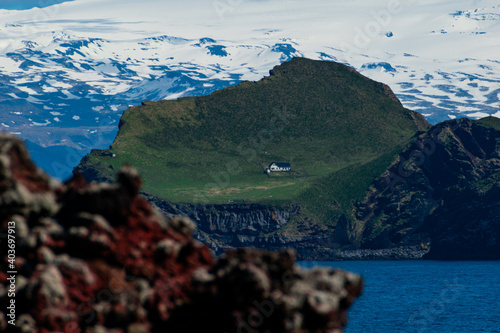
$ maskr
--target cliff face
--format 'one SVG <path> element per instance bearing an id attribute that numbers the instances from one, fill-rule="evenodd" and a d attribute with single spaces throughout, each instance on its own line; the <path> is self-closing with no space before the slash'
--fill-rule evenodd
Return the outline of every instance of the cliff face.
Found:
<path id="1" fill-rule="evenodd" d="M 488 122 L 492 122 L 496 129 L 488 126 L 484 127 L 468 123 L 465 128 L 458 131 L 463 138 L 462 145 L 467 145 L 464 150 L 467 154 L 464 159 L 469 161 L 463 167 L 466 171 L 464 176 L 458 175 L 458 185 L 447 187 L 443 192 L 443 204 L 425 222 L 423 229 L 429 232 L 433 243 L 432 251 L 425 257 L 431 259 L 500 259 L 500 119 L 488 119 Z"/>
<path id="2" fill-rule="evenodd" d="M 146 195 L 146 198 L 157 205 L 166 214 L 178 215 L 182 214 L 186 215 L 197 222 L 197 226 L 200 231 L 211 233 L 211 232 L 223 235 L 232 235 L 238 233 L 242 235 L 260 235 L 274 232 L 287 224 L 292 216 L 297 213 L 298 207 L 276 206 L 248 203 L 209 204 L 205 205 L 187 204 L 172 204 L 152 196 Z"/>
<path id="3" fill-rule="evenodd" d="M 334 245 L 342 242 L 334 231 L 318 233 L 311 235 L 289 237 L 284 234 L 283 230 L 292 218 L 300 215 L 300 208 L 296 206 L 272 206 L 256 204 L 235 203 L 220 205 L 205 205 L 171 204 L 164 200 L 147 194 L 142 195 L 165 216 L 186 216 L 196 222 L 197 227 L 194 231 L 195 238 L 209 245 L 216 254 L 220 255 L 227 249 L 242 247 L 250 247 L 278 251 L 284 248 L 293 248 L 297 253 L 299 260 L 349 260 L 372 259 L 420 259 L 428 250 L 415 245 L 394 247 L 390 249 L 360 249 L 352 245 L 346 237 L 343 249 L 339 249 Z"/>
<path id="4" fill-rule="evenodd" d="M 400 154 L 398 159 L 371 187 L 363 202 L 357 203 L 354 225 L 363 227 L 351 239 L 366 248 L 383 248 L 402 243 L 425 243 L 430 236 L 431 250 L 427 258 L 444 259 L 500 259 L 500 240 L 499 236 L 500 216 L 499 212 L 500 198 L 500 132 L 493 128 L 485 126 L 467 119 L 460 119 L 439 124 L 420 136 Z"/>
<path id="5" fill-rule="evenodd" d="M 245 203 L 231 203 L 220 205 L 182 204 L 171 204 L 164 200 L 150 195 L 144 194 L 147 200 L 160 210 L 164 216 L 182 215 L 190 218 L 197 224 L 194 237 L 210 245 L 216 254 L 221 254 L 225 249 L 246 246 L 276 250 L 291 245 L 291 240 L 270 235 L 286 225 L 297 212 L 297 207 L 284 207 Z M 303 240 L 303 236 L 298 240 Z"/>
<path id="6" fill-rule="evenodd" d="M 454 193 L 447 197 L 453 203 L 445 204 L 426 220 L 425 229 L 429 231 L 432 242 L 431 250 L 424 258 L 429 259 L 456 260 L 500 260 L 500 198 L 500 187 L 497 182 L 494 189 L 488 191 L 487 196 L 477 193 L 472 194 L 460 193 Z M 491 195 L 493 198 L 486 197 Z"/>
<path id="7" fill-rule="evenodd" d="M 63 184 L 57 183 L 38 170 L 30 160 L 23 145 L 12 137 L 0 134 L 0 235 L 15 235 L 15 261 L 4 255 L 12 243 L 1 237 L 0 280 L 0 330 L 8 332 L 196 332 L 200 331 L 219 332 L 341 332 L 346 323 L 346 310 L 361 292 L 362 280 L 358 275 L 331 269 L 303 270 L 295 265 L 295 255 L 292 251 L 268 252 L 245 249 L 229 251 L 216 260 L 208 247 L 191 238 L 196 224 L 184 217 L 173 217 L 165 221 L 138 195 L 142 180 L 133 168 L 127 167 L 119 172 L 117 182 L 112 184 L 87 184 L 80 175 Z M 5 311 L 15 301 L 15 310 Z"/>

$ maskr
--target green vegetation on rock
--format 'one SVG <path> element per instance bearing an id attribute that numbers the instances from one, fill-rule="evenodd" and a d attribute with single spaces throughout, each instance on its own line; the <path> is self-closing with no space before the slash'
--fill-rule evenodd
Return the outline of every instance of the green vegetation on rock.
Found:
<path id="1" fill-rule="evenodd" d="M 174 202 L 224 203 L 233 200 L 245 200 L 251 202 L 289 204 L 300 202 L 309 207 L 312 215 L 324 210 L 314 202 L 312 193 L 322 192 L 327 197 L 337 197 L 344 203 L 359 197 L 375 177 L 371 167 L 363 168 L 366 163 L 377 164 L 380 158 L 402 147 L 419 130 L 427 128 L 428 124 L 420 115 L 403 107 L 388 87 L 363 76 L 347 66 L 336 63 L 296 58 L 273 69 L 271 75 L 257 82 L 242 82 L 237 86 L 215 92 L 208 96 L 181 98 L 175 101 L 145 102 L 139 107 L 132 107 L 123 114 L 118 135 L 108 154 L 96 153 L 85 158 L 80 167 L 86 170 L 92 169 L 103 178 L 110 176 L 125 163 L 129 162 L 137 167 L 145 182 L 144 191 Z M 264 169 L 270 162 L 291 162 L 292 173 L 264 175 Z M 384 158 L 378 169 L 384 170 L 391 161 Z"/>
<path id="2" fill-rule="evenodd" d="M 500 118 L 499 118 L 491 116 L 487 117 L 477 120 L 476 123 L 482 126 L 489 128 L 493 128 L 497 130 L 500 130 Z"/>
<path id="3" fill-rule="evenodd" d="M 142 106 L 130 108 L 123 114 L 117 138 L 109 150 L 95 150 L 83 159 L 77 169 L 89 180 L 113 179 L 116 171 L 127 162 L 137 167 L 145 182 L 143 190 L 165 214 L 186 214 L 197 221 L 199 235 L 217 250 L 224 247 L 251 246 L 270 248 L 295 247 L 304 259 L 335 258 L 339 249 L 382 249 L 409 246 L 415 255 L 398 252 L 401 257 L 420 257 L 427 252 L 432 239 L 430 258 L 497 258 L 490 254 L 500 249 L 500 200 L 500 119 L 489 117 L 476 121 L 456 119 L 431 127 L 420 114 L 405 109 L 386 85 L 367 79 L 349 67 L 336 63 L 296 58 L 273 69 L 270 76 L 256 82 L 247 82 L 201 97 L 182 98 L 176 101 L 144 102 Z M 272 162 L 290 162 L 293 172 L 264 174 L 264 168 Z"/>

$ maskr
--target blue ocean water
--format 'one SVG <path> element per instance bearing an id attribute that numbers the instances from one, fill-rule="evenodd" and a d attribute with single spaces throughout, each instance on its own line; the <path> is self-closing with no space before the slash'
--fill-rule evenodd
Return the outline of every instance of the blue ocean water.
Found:
<path id="1" fill-rule="evenodd" d="M 365 281 L 365 290 L 349 311 L 349 322 L 345 332 L 350 333 L 372 332 L 395 333 L 405 333 L 422 332 L 443 333 L 500 332 L 500 261 L 482 261 L 447 262 L 435 261 L 366 261 L 320 262 L 299 262 L 302 267 L 324 266 L 340 268 L 361 274 Z"/>
<path id="2" fill-rule="evenodd" d="M 0 0 L 0 9 L 15 10 L 25 10 L 30 9 L 35 7 L 42 8 L 50 6 L 55 4 L 59 4 L 65 2 L 72 1 L 74 0 Z"/>

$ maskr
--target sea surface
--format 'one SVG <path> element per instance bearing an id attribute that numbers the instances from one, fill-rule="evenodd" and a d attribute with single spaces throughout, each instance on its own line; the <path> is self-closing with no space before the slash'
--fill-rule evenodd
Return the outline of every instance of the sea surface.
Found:
<path id="1" fill-rule="evenodd" d="M 349 322 L 344 333 L 376 332 L 385 333 L 396 332 L 400 333 L 421 332 L 444 333 L 500 332 L 500 261 L 456 261 L 452 262 L 438 261 L 352 261 L 330 262 L 311 261 L 298 263 L 303 267 L 324 266 L 339 268 L 361 274 L 365 281 L 364 293 L 355 301 L 348 314 Z"/>

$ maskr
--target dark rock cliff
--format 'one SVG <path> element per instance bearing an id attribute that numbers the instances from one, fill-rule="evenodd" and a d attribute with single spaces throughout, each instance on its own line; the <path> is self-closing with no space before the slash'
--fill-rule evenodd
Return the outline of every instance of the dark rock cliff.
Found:
<path id="1" fill-rule="evenodd" d="M 244 235 L 260 235 L 274 232 L 285 225 L 290 219 L 298 211 L 298 207 L 277 206 L 273 206 L 251 203 L 204 204 L 172 204 L 152 196 L 145 194 L 146 198 L 151 202 L 155 203 L 165 214 L 182 215 L 186 215 L 197 222 L 199 230 L 207 233 L 214 232 L 224 235 L 230 235 L 237 233 Z"/>
<path id="2" fill-rule="evenodd" d="M 365 248 L 385 248 L 404 243 L 423 244 L 430 238 L 431 250 L 426 257 L 436 259 L 500 259 L 500 132 L 493 128 L 484 126 L 468 119 L 461 119 L 441 123 L 419 137 L 400 154 L 398 160 L 373 184 L 363 202 L 357 204 L 354 223 L 361 231 L 352 238 Z"/>
<path id="3" fill-rule="evenodd" d="M 197 227 L 194 233 L 194 237 L 207 244 L 218 254 L 229 248 L 235 248 L 244 246 L 277 251 L 283 248 L 291 248 L 295 250 L 300 260 L 352 260 L 375 259 L 420 259 L 429 250 L 413 245 L 408 246 L 404 245 L 382 250 L 359 249 L 348 242 L 341 250 L 334 245 L 339 243 L 338 230 L 314 235 L 289 237 L 280 232 L 293 216 L 300 214 L 300 208 L 296 206 L 274 206 L 246 203 L 231 203 L 218 205 L 184 204 L 172 204 L 159 198 L 143 193 L 146 199 L 166 216 L 186 216 L 196 222 Z"/>

